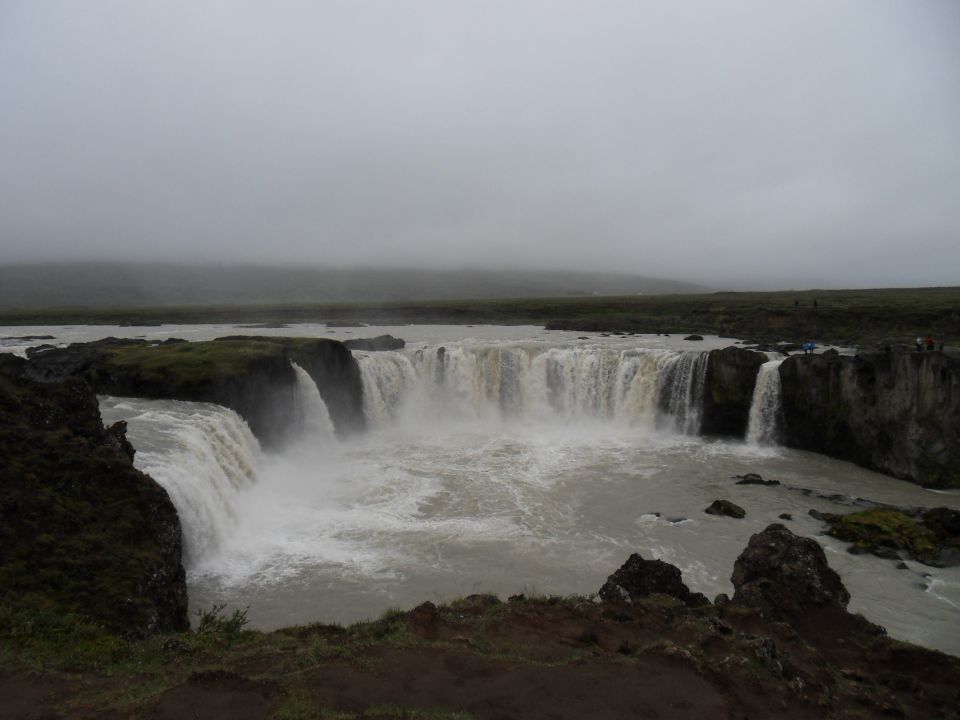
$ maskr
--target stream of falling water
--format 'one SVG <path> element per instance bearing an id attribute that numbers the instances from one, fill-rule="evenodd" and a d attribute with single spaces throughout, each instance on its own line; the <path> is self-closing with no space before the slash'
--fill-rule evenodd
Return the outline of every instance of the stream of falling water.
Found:
<path id="1" fill-rule="evenodd" d="M 370 431 L 347 441 L 334 440 L 323 401 L 305 372 L 298 371 L 300 434 L 281 452 L 262 453 L 243 422 L 230 411 L 206 404 L 102 398 L 104 420 L 128 419 L 138 467 L 150 472 L 171 494 L 184 522 L 191 603 L 196 609 L 216 602 L 246 608 L 255 626 L 266 628 L 321 620 L 346 622 L 374 616 L 391 606 L 410 607 L 424 600 L 446 600 L 473 592 L 590 594 L 634 551 L 678 565 L 691 589 L 710 595 L 733 590 L 729 580 L 734 561 L 751 535 L 772 522 L 785 522 L 794 532 L 817 538 L 852 594 L 851 608 L 887 627 L 891 635 L 960 655 L 960 568 L 937 569 L 846 553 L 846 544 L 820 534 L 824 527 L 806 511 L 849 512 L 858 498 L 909 506 L 960 506 L 958 493 L 937 493 L 825 457 L 779 448 L 761 433 L 761 442 L 713 441 L 697 437 L 704 359 L 694 351 L 630 346 L 622 339 L 556 347 L 519 341 L 452 341 L 417 344 L 401 352 L 359 353 Z M 748 510 L 743 521 L 706 515 L 702 510 L 717 498 L 730 499 Z M 768 425 L 767 405 L 775 407 L 772 365 L 754 400 L 762 427 Z M 738 486 L 732 476 L 753 471 L 782 482 L 778 487 Z"/>

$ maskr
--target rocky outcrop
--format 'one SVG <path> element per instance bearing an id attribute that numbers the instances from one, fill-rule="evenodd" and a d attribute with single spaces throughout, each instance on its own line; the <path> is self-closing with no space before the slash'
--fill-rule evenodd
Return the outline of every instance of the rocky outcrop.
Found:
<path id="1" fill-rule="evenodd" d="M 746 433 L 753 393 L 759 368 L 767 359 L 765 354 L 730 346 L 724 349 L 710 351 L 707 365 L 701 429 L 701 434 L 732 436 L 742 438 Z"/>
<path id="2" fill-rule="evenodd" d="M 758 609 L 768 617 L 791 619 L 818 608 L 845 609 L 849 600 L 849 595 L 836 572 L 829 567 L 823 550 L 815 540 L 795 535 L 781 524 L 773 524 L 751 537 L 747 547 L 736 560 L 731 580 L 736 591 L 732 599 L 734 604 Z"/>
<path id="3" fill-rule="evenodd" d="M 339 433 L 348 434 L 364 427 L 360 370 L 350 351 L 337 340 L 233 336 L 206 342 L 167 341 L 160 343 L 112 338 L 60 348 L 31 351 L 26 373 L 30 377 L 44 382 L 82 376 L 98 393 L 122 396 L 212 402 L 231 408 L 241 415 L 261 442 L 268 447 L 283 444 L 298 419 L 295 409 L 296 375 L 291 365 L 291 360 L 304 368 L 314 380 Z"/>
<path id="4" fill-rule="evenodd" d="M 737 519 L 741 519 L 745 517 L 746 513 L 743 508 L 730 501 L 719 499 L 714 501 L 703 512 L 713 515 L 731 517 Z"/>
<path id="5" fill-rule="evenodd" d="M 960 487 L 960 360 L 937 352 L 891 352 L 855 356 L 794 355 L 784 361 L 779 368 L 782 387 L 783 420 L 782 437 L 786 445 L 849 460 L 865 467 L 931 487 Z"/>
<path id="6" fill-rule="evenodd" d="M 374 351 L 378 351 L 399 350 L 405 348 L 405 341 L 399 338 L 395 338 L 390 335 L 383 335 L 372 338 L 366 338 L 348 339 L 343 341 L 344 345 L 351 350 Z"/>
<path id="7" fill-rule="evenodd" d="M 71 613 L 116 633 L 139 636 L 188 628 L 185 575 L 181 562 L 181 525 L 166 491 L 132 466 L 133 451 L 120 424 L 104 429 L 95 395 L 87 383 L 77 377 L 51 383 L 36 383 L 22 374 L 28 364 L 5 361 L 0 368 L 0 603 L 9 618 L 63 617 Z"/>
<path id="8" fill-rule="evenodd" d="M 703 594 L 691 592 L 682 581 L 680 570 L 674 566 L 659 560 L 646 560 L 634 552 L 618 570 L 609 577 L 597 594 L 602 600 L 610 602 L 631 602 L 655 594 L 669 595 L 690 606 L 705 605 L 710 602 Z"/>
<path id="9" fill-rule="evenodd" d="M 871 553 L 881 557 L 892 559 L 908 557 L 931 566 L 938 567 L 960 564 L 960 511 L 942 507 L 921 511 L 915 511 L 886 507 L 879 507 L 847 514 L 818 513 L 817 517 L 831 526 L 827 534 L 852 544 L 848 551 L 855 553 Z"/>
<path id="10" fill-rule="evenodd" d="M 291 358 L 311 375 L 327 407 L 338 434 L 345 436 L 365 429 L 366 421 L 363 409 L 363 384 L 359 365 L 346 345 L 337 341 L 326 339 L 310 339 L 284 343 Z M 272 338 L 278 343 L 281 338 Z"/>

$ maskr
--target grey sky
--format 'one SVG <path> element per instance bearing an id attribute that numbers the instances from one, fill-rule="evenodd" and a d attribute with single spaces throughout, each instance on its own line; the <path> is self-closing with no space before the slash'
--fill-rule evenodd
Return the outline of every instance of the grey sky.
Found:
<path id="1" fill-rule="evenodd" d="M 960 1 L 946 0 L 702 0 L 697 2 L 524 0 L 271 1 L 0 1 L 0 262 L 110 258 L 327 264 L 482 265 L 610 270 L 728 285 L 835 286 L 960 284 Z"/>

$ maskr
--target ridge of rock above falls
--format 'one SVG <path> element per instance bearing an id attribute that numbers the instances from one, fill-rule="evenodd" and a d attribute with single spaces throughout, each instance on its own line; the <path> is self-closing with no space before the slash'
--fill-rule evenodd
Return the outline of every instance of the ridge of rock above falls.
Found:
<path id="1" fill-rule="evenodd" d="M 133 397 L 211 402 L 231 408 L 241 415 L 261 442 L 269 447 L 283 443 L 296 421 L 296 375 L 290 362 L 299 364 L 314 380 L 339 434 L 349 434 L 365 428 L 362 383 L 359 366 L 348 348 L 338 341 L 326 339 L 249 336 L 230 336 L 211 341 L 189 342 L 173 339 L 161 342 L 108 338 L 94 342 L 73 344 L 68 347 L 33 349 L 24 373 L 32 379 L 46 382 L 79 376 L 91 384 L 97 393 Z"/>

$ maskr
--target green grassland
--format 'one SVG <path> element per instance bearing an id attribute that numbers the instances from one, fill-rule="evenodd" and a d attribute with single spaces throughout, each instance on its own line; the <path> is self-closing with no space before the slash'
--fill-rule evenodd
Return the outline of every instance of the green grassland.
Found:
<path id="1" fill-rule="evenodd" d="M 942 288 L 757 292 L 726 292 L 709 294 L 542 298 L 538 299 L 364 303 L 154 306 L 150 307 L 85 307 L 0 309 L 0 325 L 87 324 L 145 325 L 211 323 L 256 323 L 351 322 L 371 324 L 527 324 L 589 332 L 603 331 L 720 334 L 768 342 L 816 340 L 836 344 L 912 343 L 915 336 L 928 334 L 951 343 L 960 337 L 960 287 Z"/>

